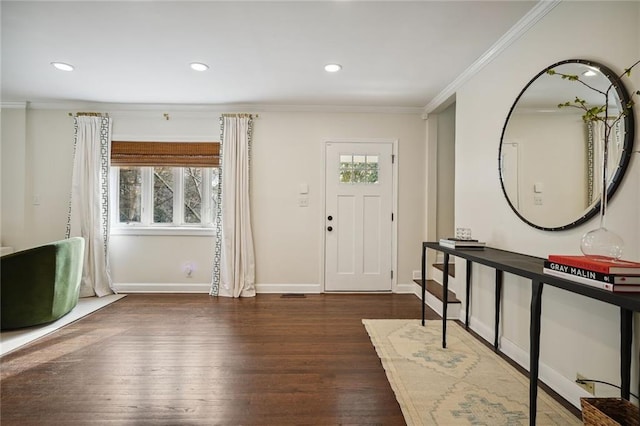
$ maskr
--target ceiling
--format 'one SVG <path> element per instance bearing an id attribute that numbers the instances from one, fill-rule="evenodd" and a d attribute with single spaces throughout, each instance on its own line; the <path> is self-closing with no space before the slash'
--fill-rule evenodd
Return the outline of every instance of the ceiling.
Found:
<path id="1" fill-rule="evenodd" d="M 536 1 L 256 1 L 29 1 L 3 1 L 1 5 L 1 92 L 2 102 L 92 102 L 154 104 L 358 106 L 389 107 L 424 107 L 476 61 L 536 5 Z M 58 71 L 49 64 L 55 60 L 75 65 L 74 72 Z M 344 68 L 338 73 L 326 73 L 323 68 L 326 63 L 340 63 Z M 188 65 L 194 61 L 206 63 L 211 67 L 205 72 L 193 71 Z"/>
<path id="2" fill-rule="evenodd" d="M 525 88 L 517 102 L 518 110 L 525 113 L 538 112 L 546 113 L 550 112 L 561 113 L 569 113 L 581 115 L 585 112 L 581 109 L 567 108 L 558 109 L 558 105 L 573 101 L 576 97 L 586 101 L 588 106 L 601 106 L 608 100 L 610 107 L 617 109 L 621 106 L 621 101 L 615 89 L 611 84 L 615 83 L 607 76 L 612 71 L 601 70 L 602 65 L 592 62 L 587 63 L 581 59 L 580 63 L 563 61 L 558 65 L 549 65 L 553 70 L 560 74 L 574 75 L 579 77 L 581 81 L 573 81 L 562 79 L 559 74 L 550 75 L 542 69 L 539 75 L 535 76 L 529 85 Z M 592 70 L 594 75 L 585 76 L 584 71 Z M 605 98 L 604 92 L 609 92 L 609 96 Z"/>

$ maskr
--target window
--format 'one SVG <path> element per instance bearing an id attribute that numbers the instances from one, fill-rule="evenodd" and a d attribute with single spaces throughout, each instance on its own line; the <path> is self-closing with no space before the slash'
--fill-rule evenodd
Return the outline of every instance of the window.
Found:
<path id="1" fill-rule="evenodd" d="M 339 178 L 341 183 L 354 183 L 377 184 L 379 167 L 378 163 L 379 157 L 376 155 L 366 155 L 351 154 L 347 155 L 340 155 L 340 174 Z"/>
<path id="2" fill-rule="evenodd" d="M 116 226 L 128 225 L 149 226 L 195 226 L 212 227 L 217 206 L 216 197 L 219 179 L 219 168 L 173 167 L 112 167 L 112 183 L 117 189 L 118 200 L 114 204 L 118 207 Z"/>
<path id="3" fill-rule="evenodd" d="M 118 203 L 119 222 L 140 222 L 142 205 L 141 199 L 142 193 L 142 177 L 140 168 L 128 167 L 124 167 L 112 172 L 112 174 L 117 173 L 118 181 Z"/>
<path id="4" fill-rule="evenodd" d="M 112 144 L 111 186 L 112 228 L 117 233 L 157 233 L 162 231 L 176 233 L 189 229 L 193 231 L 213 228 L 218 211 L 220 171 L 219 166 L 219 144 L 210 142 L 207 148 L 208 154 L 201 149 L 203 144 L 147 142 L 114 142 Z M 210 148 L 215 144 L 215 149 Z"/>
<path id="5" fill-rule="evenodd" d="M 174 213 L 173 206 L 175 189 L 174 180 L 174 173 L 180 173 L 180 170 L 175 170 L 171 167 L 155 167 L 152 169 L 153 191 L 153 223 L 172 223 L 176 222 L 173 215 Z"/>

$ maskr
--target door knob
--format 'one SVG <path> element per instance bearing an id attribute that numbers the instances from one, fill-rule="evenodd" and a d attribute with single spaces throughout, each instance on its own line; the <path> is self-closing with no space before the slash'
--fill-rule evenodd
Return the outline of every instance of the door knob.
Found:
<path id="1" fill-rule="evenodd" d="M 333 230 L 332 226 L 328 226 L 327 229 L 327 231 L 331 232 Z"/>

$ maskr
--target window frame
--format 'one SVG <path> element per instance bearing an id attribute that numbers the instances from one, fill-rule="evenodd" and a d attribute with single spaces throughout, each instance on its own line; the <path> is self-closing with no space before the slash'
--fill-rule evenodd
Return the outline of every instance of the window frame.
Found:
<path id="1" fill-rule="evenodd" d="M 208 218 L 207 222 L 193 223 L 185 223 L 184 218 L 184 169 L 189 166 L 172 166 L 174 179 L 173 216 L 173 223 L 153 223 L 153 216 L 154 210 L 153 201 L 154 196 L 153 173 L 154 166 L 131 166 L 141 168 L 141 205 L 140 222 L 119 222 L 119 209 L 120 199 L 119 194 L 120 172 L 120 166 L 110 166 L 110 235 L 156 235 L 209 236 L 214 235 L 215 225 L 215 207 L 211 185 L 207 184 L 213 179 L 215 173 L 220 173 L 219 167 L 193 167 L 202 169 L 202 195 L 201 218 Z"/>

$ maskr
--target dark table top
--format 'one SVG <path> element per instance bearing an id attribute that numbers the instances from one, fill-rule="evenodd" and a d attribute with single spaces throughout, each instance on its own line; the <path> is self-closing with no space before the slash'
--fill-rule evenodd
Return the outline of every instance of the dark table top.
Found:
<path id="1" fill-rule="evenodd" d="M 509 251 L 486 247 L 482 250 L 472 250 L 461 248 L 454 249 L 442 246 L 437 242 L 423 242 L 423 249 L 429 248 L 494 268 L 506 272 L 521 276 L 578 294 L 618 306 L 633 311 L 640 311 L 640 293 L 617 293 L 547 274 L 543 273 L 544 258 L 526 255 Z"/>

